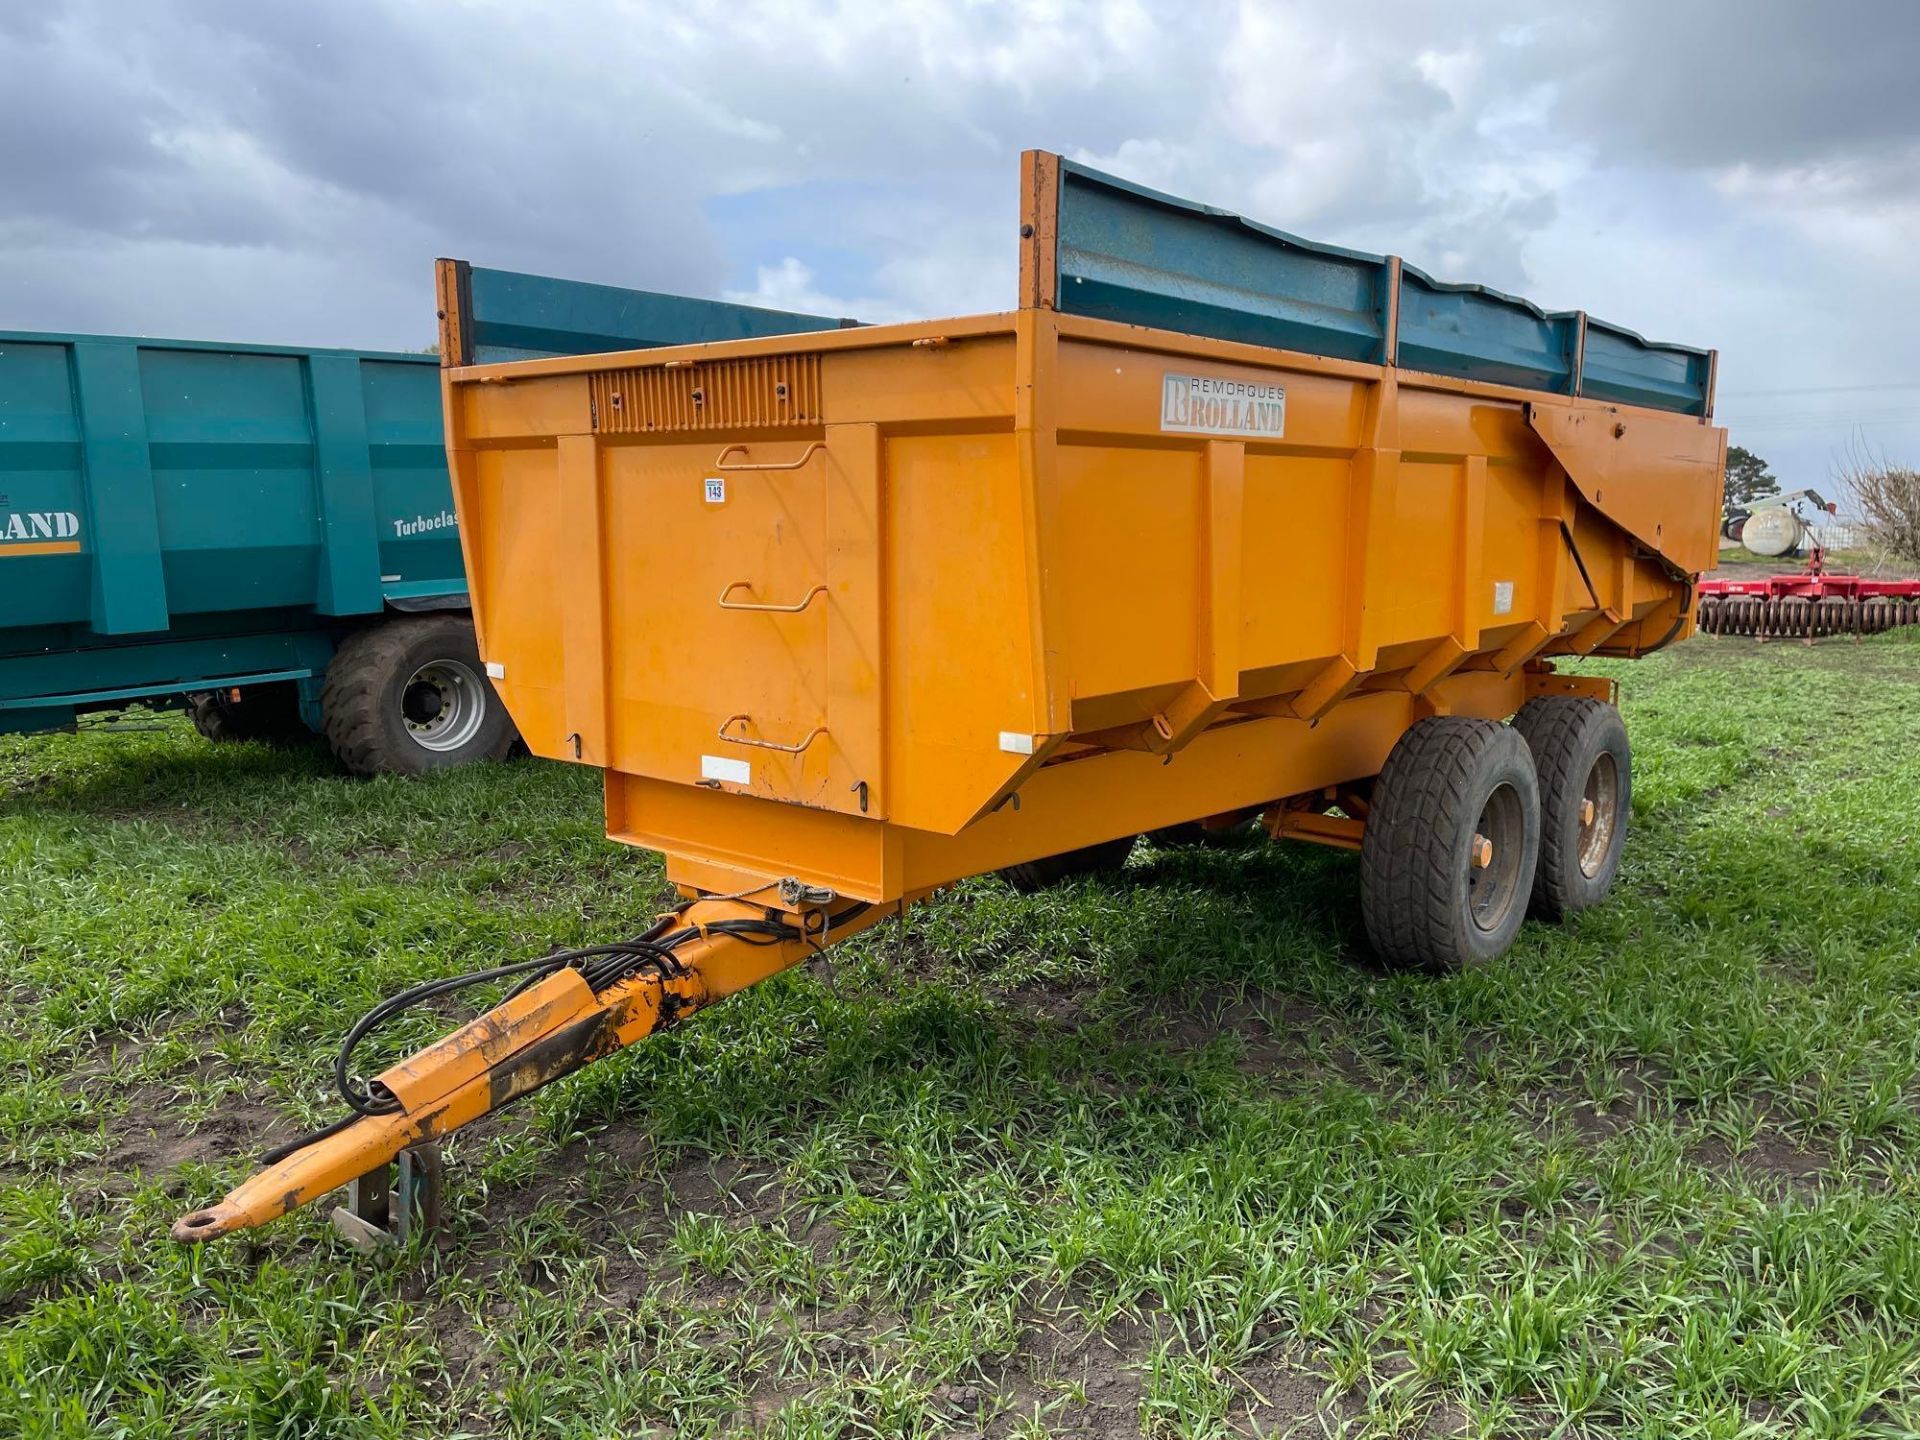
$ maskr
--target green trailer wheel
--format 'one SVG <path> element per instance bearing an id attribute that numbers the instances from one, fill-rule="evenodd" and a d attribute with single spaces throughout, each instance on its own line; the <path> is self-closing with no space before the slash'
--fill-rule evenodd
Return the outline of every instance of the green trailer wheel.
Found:
<path id="1" fill-rule="evenodd" d="M 518 735 L 480 660 L 471 619 L 462 613 L 400 617 L 347 637 L 328 667 L 321 697 L 326 735 L 338 759 L 355 774 L 415 774 L 479 760 L 505 758 Z"/>

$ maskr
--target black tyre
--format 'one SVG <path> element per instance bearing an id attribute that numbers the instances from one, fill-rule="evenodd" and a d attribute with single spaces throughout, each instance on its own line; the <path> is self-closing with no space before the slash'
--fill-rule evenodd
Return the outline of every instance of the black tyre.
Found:
<path id="1" fill-rule="evenodd" d="M 1116 871 L 1123 867 L 1138 837 L 1128 836 L 1036 860 L 1005 867 L 997 874 L 1015 889 L 1025 893 L 1031 893 L 1080 876 Z"/>
<path id="2" fill-rule="evenodd" d="M 1527 912 L 1539 850 L 1540 806 L 1534 763 L 1523 737 L 1505 724 L 1461 717 L 1436 717 L 1419 722 L 1400 737 L 1374 787 L 1361 848 L 1361 899 L 1366 930 L 1377 955 L 1389 965 L 1451 971 L 1501 955 L 1511 944 Z"/>
<path id="3" fill-rule="evenodd" d="M 1540 919 L 1556 920 L 1599 903 L 1608 895 L 1617 875 L 1629 820 L 1631 793 L 1631 750 L 1625 726 L 1615 706 L 1591 699 L 1559 696 L 1531 700 L 1514 716 L 1513 727 L 1525 739 L 1537 767 L 1542 822 L 1540 856 L 1532 891 L 1531 912 Z"/>
<path id="4" fill-rule="evenodd" d="M 301 717 L 298 686 L 293 682 L 275 682 L 242 688 L 190 693 L 185 700 L 190 721 L 201 736 L 217 744 L 256 741 L 272 744 L 289 744 L 312 738 L 313 733 Z"/>
<path id="5" fill-rule="evenodd" d="M 488 759 L 503 759 L 517 736 L 509 716 L 485 676 L 470 617 L 451 613 L 397 618 L 351 635 L 341 644 L 327 670 L 322 699 L 326 736 L 339 760 L 355 774 L 412 774 Z"/>

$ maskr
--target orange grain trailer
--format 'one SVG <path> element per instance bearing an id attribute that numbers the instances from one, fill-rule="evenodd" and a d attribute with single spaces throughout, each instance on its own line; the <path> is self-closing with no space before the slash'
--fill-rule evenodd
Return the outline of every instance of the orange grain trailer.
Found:
<path id="1" fill-rule="evenodd" d="M 664 853 L 682 904 L 645 935 L 595 950 L 518 962 L 519 989 L 487 1015 L 366 1084 L 351 1076 L 351 1046 L 391 1012 L 471 977 L 400 996 L 353 1031 L 339 1069 L 351 1120 L 295 1149 L 174 1233 L 193 1240 L 252 1226 L 369 1173 L 377 1207 L 394 1157 L 770 974 L 954 880 L 996 870 L 1027 886 L 1119 862 L 1141 832 L 1259 820 L 1274 835 L 1357 850 L 1367 933 L 1386 962 L 1444 969 L 1501 953 L 1529 911 L 1548 921 L 1602 899 L 1615 876 L 1629 815 L 1630 752 L 1608 682 L 1564 673 L 1560 659 L 1642 655 L 1688 634 L 1696 576 L 1716 555 L 1725 433 L 1710 424 L 1714 357 L 1476 287 L 1442 284 L 1397 260 L 1318 246 L 1034 152 L 1023 159 L 1019 308 L 995 315 L 483 364 L 539 325 L 506 323 L 495 274 L 441 262 L 447 439 L 482 652 L 494 684 L 535 753 L 603 769 L 608 834 Z M 576 295 L 543 345 L 617 330 Z"/>

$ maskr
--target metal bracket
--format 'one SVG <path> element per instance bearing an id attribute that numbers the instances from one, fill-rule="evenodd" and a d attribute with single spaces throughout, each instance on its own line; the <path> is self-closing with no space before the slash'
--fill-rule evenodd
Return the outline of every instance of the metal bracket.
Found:
<path id="1" fill-rule="evenodd" d="M 1543 696 L 1567 696 L 1592 699 L 1617 706 L 1619 693 L 1618 681 L 1608 678 L 1561 673 L 1547 668 L 1536 669 L 1530 668 L 1524 672 L 1524 695 L 1528 700 Z"/>
<path id="2" fill-rule="evenodd" d="M 348 1204 L 332 1211 L 331 1221 L 338 1235 L 357 1250 L 368 1255 L 407 1245 L 416 1234 L 434 1241 L 443 1227 L 444 1168 L 437 1142 L 429 1142 L 401 1151 L 396 1162 L 380 1166 L 347 1186 Z"/>
<path id="3" fill-rule="evenodd" d="M 1309 810 L 1281 810 L 1269 814 L 1268 828 L 1274 838 L 1299 840 L 1336 848 L 1358 851 L 1361 847 L 1365 826 L 1362 820 L 1345 816 L 1337 816 Z"/>

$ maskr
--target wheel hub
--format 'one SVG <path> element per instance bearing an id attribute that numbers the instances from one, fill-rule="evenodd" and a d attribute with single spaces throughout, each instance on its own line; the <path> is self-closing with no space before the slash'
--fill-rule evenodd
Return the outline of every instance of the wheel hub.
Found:
<path id="1" fill-rule="evenodd" d="M 486 718 L 488 695 L 475 672 L 460 660 L 438 660 L 427 663 L 415 671 L 402 690 L 400 705 L 402 718 L 410 737 L 424 749 L 441 753 L 457 750 L 471 742 Z"/>
<path id="2" fill-rule="evenodd" d="M 1497 931 L 1505 924 L 1513 906 L 1522 901 L 1519 891 L 1520 861 L 1524 851 L 1525 812 L 1521 799 L 1514 787 L 1502 783 L 1490 793 L 1471 835 L 1467 859 L 1468 907 L 1475 925 L 1483 931 Z"/>
<path id="3" fill-rule="evenodd" d="M 1597 876 L 1605 866 L 1619 819 L 1618 767 L 1611 751 L 1602 751 L 1595 761 L 1586 779 L 1578 814 L 1580 822 L 1577 844 L 1578 863 L 1583 874 L 1589 878 Z"/>
<path id="4" fill-rule="evenodd" d="M 402 702 L 403 713 L 410 724 L 426 726 L 439 715 L 445 706 L 440 690 L 435 685 L 417 682 L 408 684 Z"/>

